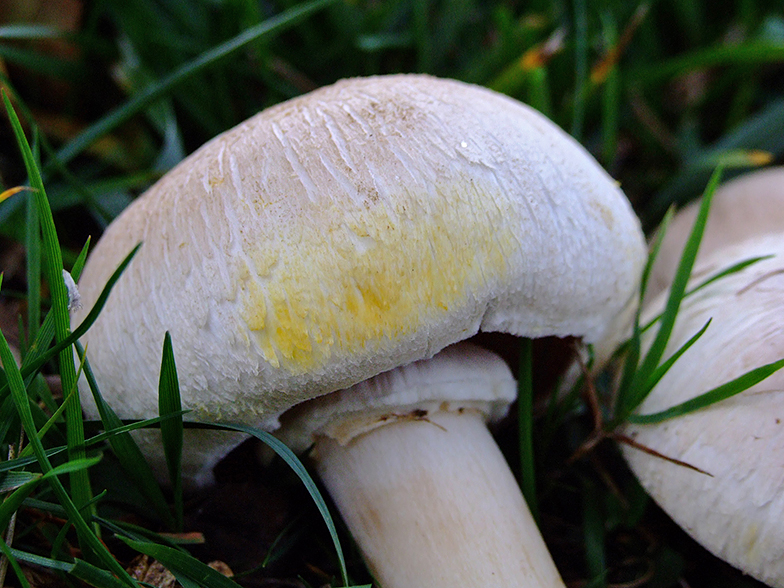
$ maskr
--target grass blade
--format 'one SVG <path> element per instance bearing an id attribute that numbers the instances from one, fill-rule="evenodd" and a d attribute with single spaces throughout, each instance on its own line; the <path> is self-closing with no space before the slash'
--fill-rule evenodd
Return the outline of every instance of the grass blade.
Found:
<path id="1" fill-rule="evenodd" d="M 668 419 L 687 414 L 729 398 L 742 392 L 762 381 L 780 369 L 784 366 L 784 358 L 749 371 L 741 376 L 687 401 L 660 412 L 644 415 L 629 415 L 629 422 L 640 424 L 649 424 L 658 423 Z"/>
<path id="2" fill-rule="evenodd" d="M 158 417 L 136 421 L 107 430 L 86 440 L 85 447 L 89 447 L 101 443 L 110 439 L 114 436 L 140 429 L 152 427 L 157 425 L 164 420 L 168 418 L 175 418 L 181 415 L 176 413 L 165 417 Z M 0 473 L 23 467 L 36 462 L 38 458 L 32 457 L 21 457 L 10 460 L 0 462 Z M 66 451 L 67 447 L 64 445 L 57 447 L 47 449 L 45 453 L 47 458 Z M 181 414 L 187 413 L 187 411 L 183 411 Z"/>
<path id="3" fill-rule="evenodd" d="M 327 527 L 335 548 L 339 563 L 344 586 L 349 586 L 348 574 L 342 549 L 334 522 L 327 506 L 316 484 L 302 463 L 297 457 L 285 444 L 269 433 L 246 425 L 222 423 L 219 427 L 246 433 L 255 437 L 267 445 L 279 456 L 283 459 L 300 479 L 313 499 Z"/>
<path id="4" fill-rule="evenodd" d="M 12 471 L 0 477 L 0 493 L 5 494 L 14 491 L 28 483 L 41 477 L 41 473 L 22 471 Z"/>
<path id="5" fill-rule="evenodd" d="M 181 465 L 182 461 L 183 437 L 183 423 L 181 418 L 169 418 L 161 422 L 161 437 L 174 497 L 176 530 L 181 530 L 183 525 L 183 502 Z M 166 417 L 177 413 L 182 414 L 182 409 L 178 378 L 170 333 L 166 332 L 164 340 L 159 386 L 159 416 Z"/>
<path id="6" fill-rule="evenodd" d="M 605 540 L 606 534 L 604 517 L 601 511 L 602 495 L 594 483 L 586 479 L 582 483 L 583 493 L 582 507 L 583 513 L 583 535 L 585 547 L 585 559 L 590 580 L 588 585 L 592 588 L 602 588 L 607 586 L 606 576 L 607 574 Z"/>
<path id="7" fill-rule="evenodd" d="M 428 30 L 428 18 L 430 6 L 430 0 L 417 0 L 413 5 L 413 22 L 414 36 L 417 52 L 417 70 L 422 73 L 426 73 L 432 70 L 433 63 L 432 38 Z"/>
<path id="8" fill-rule="evenodd" d="M 624 421 L 627 416 L 632 412 L 634 407 L 632 398 L 633 394 L 633 385 L 637 371 L 642 351 L 642 333 L 639 323 L 639 310 L 638 316 L 633 325 L 633 333 L 630 339 L 626 345 L 626 352 L 624 358 L 621 378 L 615 402 L 612 421 L 609 426 L 610 430 Z"/>
<path id="9" fill-rule="evenodd" d="M 696 333 L 663 363 L 655 370 L 646 384 L 640 396 L 640 399 L 637 405 L 641 404 L 647 397 L 655 386 L 678 359 L 703 335 L 708 328 L 713 319 L 709 319 L 700 330 Z"/>
<path id="10" fill-rule="evenodd" d="M 533 366 L 532 351 L 533 345 L 531 339 L 524 338 L 521 345 L 518 387 L 518 420 L 520 460 L 521 469 L 519 481 L 524 498 L 535 521 L 539 523 L 539 512 L 536 491 L 536 479 L 533 440 L 533 387 L 532 374 Z"/>
<path id="11" fill-rule="evenodd" d="M 651 243 L 648 259 L 641 279 L 640 296 L 640 301 L 644 300 L 651 272 L 657 258 L 669 226 L 675 214 L 675 206 L 670 206 L 667 210 L 657 230 L 652 245 Z"/>
<path id="12" fill-rule="evenodd" d="M 704 195 L 692 230 L 684 248 L 678 268 L 670 289 L 670 294 L 659 324 L 659 329 L 635 376 L 632 386 L 632 392 L 635 403 L 631 410 L 638 405 L 641 398 L 641 390 L 659 364 L 676 319 L 697 254 L 702 236 L 705 228 L 713 194 L 721 178 L 722 168 L 718 168 L 711 179 Z"/>
<path id="13" fill-rule="evenodd" d="M 20 458 L 19 457 L 9 460 L 0 462 L 0 473 L 2 473 L 19 468 L 22 468 L 26 466 L 37 462 L 37 458 L 33 457 L 26 457 Z M 49 457 L 65 452 L 66 448 L 64 445 L 62 446 L 46 450 L 47 457 Z"/>
<path id="14" fill-rule="evenodd" d="M 105 430 L 104 434 L 115 455 L 131 481 L 149 502 L 164 524 L 171 529 L 177 528 L 177 524 L 170 511 L 166 500 L 147 461 L 122 422 L 116 414 L 104 400 L 99 390 L 89 363 L 85 357 L 84 368 L 84 373 L 93 397 Z M 84 358 L 84 351 L 80 344 L 76 343 L 78 353 Z M 86 444 L 95 443 L 101 436 L 90 440 Z"/>
<path id="15" fill-rule="evenodd" d="M 11 519 L 14 514 L 21 506 L 24 500 L 38 485 L 42 478 L 42 474 L 31 474 L 34 478 L 29 481 L 6 496 L 0 504 L 0 531 L 4 531 L 8 526 Z"/>
<path id="16" fill-rule="evenodd" d="M 88 447 L 112 438 L 114 436 L 140 429 L 155 427 L 167 419 L 180 417 L 190 411 L 184 410 L 179 413 L 173 413 L 163 417 L 156 417 L 148 419 L 138 420 L 107 430 L 86 440 L 85 445 Z"/>
<path id="17" fill-rule="evenodd" d="M 37 164 L 18 118 L 7 94 L 3 92 L 3 99 L 17 143 L 22 155 L 35 199 L 43 238 L 43 269 L 50 288 L 56 340 L 61 344 L 70 334 L 69 296 L 62 276 L 63 268 L 62 255 L 51 210 L 48 203 L 44 186 Z M 84 457 L 84 436 L 81 406 L 77 395 L 66 410 L 67 434 L 70 460 L 77 460 Z M 90 503 L 92 492 L 87 471 L 79 470 L 72 473 L 70 477 L 71 492 L 78 509 Z M 63 390 L 76 389 L 76 374 L 72 349 L 70 345 L 66 345 L 59 352 L 59 371 Z"/>
<path id="18" fill-rule="evenodd" d="M 127 588 L 127 584 L 123 583 L 110 573 L 94 566 L 82 560 L 76 559 L 73 563 L 56 560 L 10 548 L 9 550 L 13 557 L 20 561 L 36 566 L 40 566 L 49 569 L 68 573 L 90 585 L 100 588 Z"/>
<path id="19" fill-rule="evenodd" d="M 86 242 L 76 259 L 71 270 L 71 274 L 74 280 L 78 282 L 81 272 L 86 262 L 87 254 L 88 254 L 91 242 L 91 237 L 88 236 Z"/>
<path id="20" fill-rule="evenodd" d="M 30 585 L 27 579 L 17 561 L 6 542 L 0 536 L 0 549 L 3 555 L 12 567 L 19 581 L 21 588 L 30 588 Z M 6 585 L 4 581 L 2 585 Z"/>
<path id="21" fill-rule="evenodd" d="M 771 259 L 775 255 L 767 255 L 765 256 L 760 256 L 741 261 L 726 268 L 709 277 L 699 284 L 686 292 L 685 297 L 693 294 L 713 283 L 723 278 L 736 273 L 760 261 Z"/>
<path id="22" fill-rule="evenodd" d="M 573 0 L 575 48 L 575 78 L 573 104 L 571 135 L 580 142 L 582 138 L 585 116 L 586 91 L 588 79 L 588 11 L 587 0 Z"/>
<path id="23" fill-rule="evenodd" d="M 7 40 L 27 40 L 38 39 L 55 38 L 63 35 L 63 33 L 57 29 L 52 27 L 41 25 L 13 24 L 0 26 L 0 39 Z"/>
<path id="24" fill-rule="evenodd" d="M 27 299 L 28 311 L 28 334 L 29 340 L 35 340 L 41 320 L 41 248 L 39 219 L 33 198 L 28 198 L 26 203 L 25 236 L 26 266 Z"/>
<path id="25" fill-rule="evenodd" d="M 614 62 L 607 71 L 602 96 L 602 158 L 606 168 L 612 169 L 616 156 L 619 132 L 619 119 L 621 103 L 621 93 L 620 71 Z M 617 25 L 611 12 L 603 11 L 601 17 L 604 41 L 609 53 L 618 43 Z"/>
<path id="26" fill-rule="evenodd" d="M 758 41 L 741 44 L 725 44 L 721 46 L 704 48 L 698 51 L 683 54 L 664 62 L 632 73 L 635 81 L 644 84 L 650 84 L 692 71 L 723 65 L 735 65 L 758 64 L 784 61 L 784 44 Z"/>
<path id="27" fill-rule="evenodd" d="M 181 539 L 174 537 L 163 536 L 144 527 L 125 522 L 109 520 L 99 516 L 95 519 L 103 526 L 119 537 L 125 537 L 132 540 L 147 542 L 154 542 L 169 546 L 176 549 L 181 549 L 175 541 L 179 539 L 180 543 L 185 544 L 195 544 L 199 545 L 204 543 L 204 541 Z"/>

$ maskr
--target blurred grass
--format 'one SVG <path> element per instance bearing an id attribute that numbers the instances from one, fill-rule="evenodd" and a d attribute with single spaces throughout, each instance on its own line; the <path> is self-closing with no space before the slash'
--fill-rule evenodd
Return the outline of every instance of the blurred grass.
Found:
<path id="1" fill-rule="evenodd" d="M 418 71 L 487 85 L 535 106 L 580 140 L 622 184 L 647 228 L 655 227 L 669 207 L 700 196 L 718 162 L 732 163 L 724 175 L 730 176 L 767 157 L 776 164 L 784 160 L 784 8 L 775 0 L 702 1 L 534 0 L 527 3 L 471 0 L 317 0 L 309 3 L 290 0 L 48 0 L 47 11 L 35 0 L 8 0 L 0 5 L 0 83 L 11 100 L 33 147 L 22 157 L 11 125 L 0 126 L 0 191 L 29 182 L 37 191 L 19 193 L 0 203 L 1 261 L 17 242 L 27 251 L 23 272 L 4 267 L 3 293 L 24 296 L 22 320 L 0 324 L 3 333 L 13 331 L 25 361 L 18 377 L 9 363 L 2 374 L 0 450 L 18 449 L 21 430 L 39 430 L 73 386 L 75 375 L 66 370 L 62 391 L 52 390 L 45 375 L 57 372 L 51 343 L 67 339 L 67 296 L 57 272 L 74 267 L 88 235 L 99 236 L 101 229 L 150 183 L 207 140 L 270 105 L 348 76 Z M 626 582 L 652 586 L 716 586 L 727 568 L 697 549 L 653 509 L 610 447 L 602 446 L 588 458 L 570 464 L 567 457 L 591 434 L 591 420 L 575 395 L 573 402 L 527 424 L 523 452 L 535 451 L 536 485 L 541 524 L 565 579 L 594 587 Z M 85 450 L 75 400 L 39 442 L 28 439 L 41 463 L 72 470 L 70 483 L 58 486 L 48 472 L 20 460 L 11 470 L 50 477 L 19 478 L 15 494 L 29 487 L 31 494 L 20 503 L 33 515 L 43 502 L 80 510 L 78 528 L 84 550 L 79 557 L 75 537 L 67 528 L 26 515 L 11 553 L 20 562 L 40 557 L 61 563 L 45 565 L 97 586 L 109 586 L 102 549 L 89 538 L 102 519 L 146 512 L 145 525 L 157 531 L 178 528 L 190 505 L 150 487 L 147 472 L 120 492 L 92 499 L 90 479 L 129 478 L 107 459 L 87 470 L 102 444 Z M 262 575 L 298 577 L 316 586 L 342 574 L 331 544 L 342 529 L 323 530 L 307 495 L 295 503 L 310 515 L 290 518 L 271 530 L 267 546 L 286 545 Z M 117 434 L 109 443 L 132 465 L 135 459 L 127 437 Z M 348 552 L 349 576 L 368 579 L 355 553 Z M 280 479 L 269 486 L 297 494 L 291 474 L 278 472 Z M 111 545 L 126 561 L 139 536 L 128 534 L 124 545 Z M 108 410 L 101 416 L 109 430 L 121 426 Z M 504 445 L 513 462 L 519 446 L 517 439 Z M 750 586 L 755 583 L 736 574 L 729 585 Z M 71 455 L 44 454 L 65 444 Z M 39 162 L 46 185 L 35 177 Z M 216 586 L 223 581 L 206 571 Z M 176 402 L 165 410 L 176 415 Z M 2 344 L 4 363 L 11 360 Z M 166 428 L 177 438 L 177 426 Z"/>

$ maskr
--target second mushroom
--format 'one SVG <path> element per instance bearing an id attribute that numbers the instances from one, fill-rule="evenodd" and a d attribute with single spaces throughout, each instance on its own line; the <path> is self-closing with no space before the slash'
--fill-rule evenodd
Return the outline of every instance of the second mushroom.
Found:
<path id="1" fill-rule="evenodd" d="M 680 526 L 711 553 L 771 586 L 784 588 L 784 372 L 780 370 L 742 393 L 688 414 L 657 423 L 626 425 L 625 432 L 641 445 L 682 463 L 675 462 L 623 445 L 624 456 L 645 489 Z M 683 299 L 664 357 L 674 354 L 710 320 L 707 330 L 667 371 L 638 409 L 643 414 L 652 414 L 680 404 L 762 366 L 784 359 L 784 340 L 781 321 L 784 310 L 784 216 L 784 168 L 771 168 L 733 180 L 716 190 L 689 289 L 734 265 L 754 259 L 759 261 L 707 285 Z M 664 307 L 677 262 L 697 213 L 697 204 L 678 213 L 667 230 L 651 277 L 655 295 L 648 298 L 643 309 L 643 323 L 658 315 Z"/>

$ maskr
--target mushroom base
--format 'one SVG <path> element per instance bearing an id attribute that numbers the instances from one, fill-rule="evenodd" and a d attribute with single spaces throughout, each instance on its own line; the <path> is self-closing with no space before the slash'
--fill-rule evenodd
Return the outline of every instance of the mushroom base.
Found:
<path id="1" fill-rule="evenodd" d="M 424 418 L 413 415 L 401 416 L 389 424 L 357 437 L 344 445 L 324 436 L 317 438 L 314 454 L 319 473 L 362 551 L 370 571 L 382 588 L 485 588 L 495 586 L 536 588 L 564 586 L 506 462 L 478 411 L 434 412 Z"/>

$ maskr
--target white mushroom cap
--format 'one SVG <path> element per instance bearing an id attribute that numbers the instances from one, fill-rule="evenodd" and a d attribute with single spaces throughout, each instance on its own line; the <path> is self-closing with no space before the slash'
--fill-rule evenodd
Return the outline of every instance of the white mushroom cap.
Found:
<path id="1" fill-rule="evenodd" d="M 111 294 L 100 318 L 85 337 L 91 362 L 104 396 L 125 419 L 155 414 L 160 347 L 166 330 L 172 334 L 184 406 L 192 419 L 235 421 L 273 429 L 281 412 L 304 400 L 347 387 L 382 372 L 433 354 L 482 330 L 498 330 L 531 337 L 577 335 L 592 341 L 602 339 L 613 317 L 634 303 L 645 250 L 637 218 L 615 183 L 576 142 L 533 109 L 488 90 L 454 81 L 412 75 L 347 80 L 269 109 L 209 142 L 154 185 L 110 226 L 88 260 L 80 282 L 83 310 L 74 314 L 73 324 L 80 323 L 114 269 L 137 242 L 144 244 Z M 198 476 L 232 446 L 233 441 L 187 457 Z M 86 410 L 95 412 L 85 395 Z"/>
<path id="2" fill-rule="evenodd" d="M 773 167 L 746 174 L 719 186 L 713 197 L 709 218 L 700 246 L 698 261 L 718 248 L 742 241 L 749 237 L 770 232 L 780 232 L 784 227 L 784 167 Z M 678 211 L 669 226 L 650 274 L 646 296 L 651 301 L 658 293 L 668 288 L 675 274 L 683 248 L 691 230 L 699 209 L 699 202 L 695 202 Z"/>
<path id="3" fill-rule="evenodd" d="M 651 425 L 628 425 L 625 432 L 643 445 L 703 470 L 707 475 L 624 446 L 624 455 L 642 484 L 661 507 L 697 541 L 718 556 L 771 586 L 784 587 L 784 374 L 780 371 L 739 395 L 687 415 Z M 711 274 L 745 259 L 772 254 L 776 257 L 753 264 L 742 271 L 715 282 L 684 300 L 664 357 L 668 356 L 713 318 L 706 332 L 668 371 L 639 409 L 640 414 L 654 413 L 683 402 L 756 368 L 784 357 L 784 338 L 781 324 L 784 308 L 784 233 L 771 233 L 713 251 L 695 270 L 701 274 Z M 664 292 L 644 312 L 648 317 L 655 316 L 664 305 Z"/>

